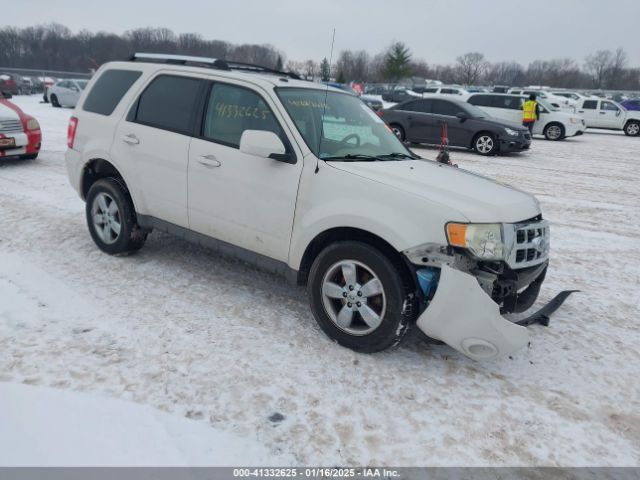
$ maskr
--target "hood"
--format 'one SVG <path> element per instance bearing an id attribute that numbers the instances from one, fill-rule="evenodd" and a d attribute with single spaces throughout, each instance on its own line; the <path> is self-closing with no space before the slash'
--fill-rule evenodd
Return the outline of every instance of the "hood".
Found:
<path id="1" fill-rule="evenodd" d="M 0 99 L 0 120 L 20 120 L 20 116 L 18 114 L 14 109 L 9 106 L 9 102 L 5 99 Z"/>
<path id="2" fill-rule="evenodd" d="M 477 118 L 474 120 L 485 122 L 493 126 L 510 128 L 517 131 L 528 132 L 528 129 L 521 124 L 515 122 L 509 121 L 494 117 L 487 116 L 483 118 Z"/>
<path id="3" fill-rule="evenodd" d="M 407 201 L 415 201 L 416 196 L 457 211 L 471 222 L 492 223 L 500 222 L 511 223 L 529 219 L 540 214 L 540 208 L 537 200 L 530 194 L 464 170 L 427 160 L 408 160 L 404 161 L 360 162 L 345 162 L 333 161 L 327 163 L 332 167 L 345 172 L 407 192 Z"/>

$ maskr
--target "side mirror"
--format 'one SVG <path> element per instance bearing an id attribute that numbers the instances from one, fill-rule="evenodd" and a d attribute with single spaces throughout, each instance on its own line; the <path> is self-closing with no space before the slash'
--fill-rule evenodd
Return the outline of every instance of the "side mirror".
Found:
<path id="1" fill-rule="evenodd" d="M 619 108 L 616 112 L 616 117 L 617 117 L 621 115 L 621 111 Z"/>
<path id="2" fill-rule="evenodd" d="M 270 131 L 258 130 L 245 130 L 242 134 L 239 148 L 241 152 L 252 155 L 264 158 L 268 158 L 287 163 L 295 163 L 295 159 L 291 154 L 287 154 L 285 146 L 280 138 L 274 133 Z"/>
<path id="3" fill-rule="evenodd" d="M 12 93 L 8 91 L 2 91 L 1 94 L 2 98 L 8 99 L 12 98 Z"/>
<path id="4" fill-rule="evenodd" d="M 456 114 L 456 117 L 462 122 L 463 122 L 470 118 L 467 112 L 460 112 Z"/>

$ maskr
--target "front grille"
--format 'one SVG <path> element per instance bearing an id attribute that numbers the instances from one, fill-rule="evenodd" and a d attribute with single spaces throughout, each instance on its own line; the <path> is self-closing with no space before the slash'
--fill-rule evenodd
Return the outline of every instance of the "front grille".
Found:
<path id="1" fill-rule="evenodd" d="M 22 133 L 23 131 L 22 123 L 18 120 L 12 120 L 0 120 L 0 133 L 4 134 L 9 133 Z"/>
<path id="2" fill-rule="evenodd" d="M 512 250 L 507 262 L 512 268 L 523 268 L 533 266 L 541 263 L 547 260 L 549 256 L 550 235 L 548 222 L 542 220 L 538 221 L 510 225 L 513 227 L 510 235 L 506 234 L 507 242 L 511 236 Z"/>

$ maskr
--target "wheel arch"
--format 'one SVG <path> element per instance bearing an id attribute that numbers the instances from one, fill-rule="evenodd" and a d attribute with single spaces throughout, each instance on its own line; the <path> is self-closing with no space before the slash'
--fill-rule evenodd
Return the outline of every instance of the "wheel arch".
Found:
<path id="1" fill-rule="evenodd" d="M 80 189 L 81 199 L 86 200 L 87 194 L 92 185 L 98 180 L 105 178 L 114 178 L 119 179 L 134 205 L 134 209 L 137 211 L 137 205 L 134 196 L 131 191 L 124 176 L 118 168 L 110 161 L 100 157 L 96 157 L 89 160 L 85 163 L 81 174 Z"/>
<path id="2" fill-rule="evenodd" d="M 332 244 L 336 242 L 348 240 L 351 241 L 359 241 L 367 244 L 379 250 L 394 264 L 405 284 L 412 289 L 417 289 L 417 282 L 412 273 L 407 262 L 401 253 L 396 250 L 388 241 L 377 235 L 365 230 L 353 227 L 335 227 L 324 231 L 315 236 L 313 240 L 307 246 L 303 254 L 297 276 L 297 284 L 302 286 L 307 284 L 309 274 L 312 264 L 322 250 Z"/>
<path id="3" fill-rule="evenodd" d="M 626 134 L 626 130 L 629 125 L 629 124 L 634 123 L 640 125 L 640 119 L 633 118 L 629 118 L 629 120 L 628 118 L 624 124 L 623 129 L 624 130 Z"/>

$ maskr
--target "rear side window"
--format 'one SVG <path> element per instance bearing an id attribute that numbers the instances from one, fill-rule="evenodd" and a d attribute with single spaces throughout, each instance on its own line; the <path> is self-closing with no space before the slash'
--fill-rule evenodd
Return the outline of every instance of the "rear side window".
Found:
<path id="1" fill-rule="evenodd" d="M 472 105 L 489 107 L 492 106 L 491 101 L 492 96 L 486 95 L 476 95 L 474 96 L 473 96 L 468 99 L 468 103 L 472 104 Z"/>
<path id="2" fill-rule="evenodd" d="M 228 146 L 238 148 L 242 134 L 245 130 L 264 130 L 276 133 L 283 141 L 287 145 L 286 137 L 274 115 L 269 107 L 259 94 L 248 89 L 231 85 L 219 84 L 214 84 L 209 99 L 205 115 L 203 127 L 203 137 Z"/>
<path id="3" fill-rule="evenodd" d="M 596 100 L 586 100 L 583 104 L 583 109 L 596 109 L 598 101 Z"/>
<path id="4" fill-rule="evenodd" d="M 395 108 L 396 110 L 407 111 L 422 113 L 431 113 L 431 100 L 417 100 L 402 104 Z"/>
<path id="5" fill-rule="evenodd" d="M 82 107 L 84 111 L 91 112 L 107 116 L 111 115 L 122 98 L 132 85 L 141 75 L 141 71 L 123 70 L 108 70 L 99 77 L 91 89 Z"/>
<path id="6" fill-rule="evenodd" d="M 201 87 L 203 82 L 196 78 L 162 75 L 155 78 L 142 94 L 139 99 L 135 121 L 142 124 L 183 134 L 191 134 L 194 125 L 196 109 L 201 95 Z"/>
<path id="7" fill-rule="evenodd" d="M 516 96 L 499 96 L 497 95 L 492 97 L 491 106 L 495 108 L 508 109 L 516 110 L 520 110 L 523 103 L 523 98 Z"/>
<path id="8" fill-rule="evenodd" d="M 452 102 L 441 100 L 434 100 L 432 108 L 432 113 L 440 115 L 451 116 L 455 116 L 459 113 L 463 112 L 463 108 Z"/>

